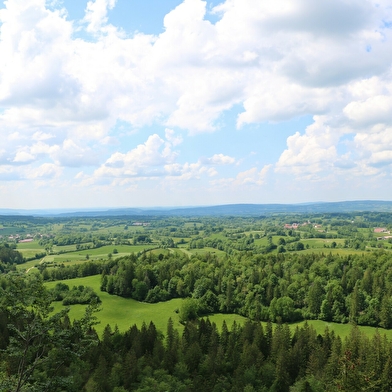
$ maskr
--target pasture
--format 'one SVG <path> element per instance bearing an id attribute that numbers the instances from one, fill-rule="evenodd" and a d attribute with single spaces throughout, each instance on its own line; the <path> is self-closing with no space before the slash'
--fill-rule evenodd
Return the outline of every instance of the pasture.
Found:
<path id="1" fill-rule="evenodd" d="M 96 315 L 100 323 L 95 328 L 100 336 L 108 323 L 113 328 L 117 325 L 120 331 L 124 332 L 135 324 L 140 328 L 144 321 L 147 325 L 152 320 L 157 328 L 164 333 L 166 330 L 168 320 L 171 316 L 175 328 L 182 329 L 182 325 L 179 322 L 179 318 L 176 311 L 180 306 L 182 299 L 174 299 L 170 301 L 152 304 L 139 302 L 135 300 L 112 295 L 100 291 L 100 275 L 87 277 L 61 281 L 70 287 L 82 285 L 92 287 L 99 296 L 102 302 L 100 311 Z M 84 312 L 85 305 L 71 305 L 69 315 L 72 320 L 81 318 Z M 60 302 L 53 302 L 54 310 L 58 311 L 64 307 Z M 58 281 L 45 283 L 46 288 L 53 288 Z"/>
<path id="2" fill-rule="evenodd" d="M 24 258 L 30 258 L 35 257 L 35 255 L 46 251 L 45 250 L 41 245 L 39 245 L 38 241 L 34 240 L 35 241 L 27 242 L 18 242 L 17 246 L 17 250 L 22 254 Z"/>

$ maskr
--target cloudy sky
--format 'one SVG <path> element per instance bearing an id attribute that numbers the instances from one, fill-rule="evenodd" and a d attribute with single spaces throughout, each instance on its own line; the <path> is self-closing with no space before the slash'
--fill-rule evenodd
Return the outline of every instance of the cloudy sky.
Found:
<path id="1" fill-rule="evenodd" d="M 208 205 L 236 203 L 289 203 L 370 199 L 392 200 L 392 11 L 391 0 L 273 0 L 90 0 L 7 0 L 0 2 L 0 208 L 63 208 Z"/>

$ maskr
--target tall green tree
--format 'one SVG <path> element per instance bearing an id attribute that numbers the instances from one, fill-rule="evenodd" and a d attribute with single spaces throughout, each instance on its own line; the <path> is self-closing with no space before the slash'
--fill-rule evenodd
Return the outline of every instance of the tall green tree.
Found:
<path id="1" fill-rule="evenodd" d="M 308 293 L 307 299 L 308 309 L 309 313 L 312 318 L 317 318 L 320 312 L 321 305 L 324 297 L 324 292 L 323 285 L 321 280 L 318 276 L 313 282 L 310 287 Z"/>
<path id="2" fill-rule="evenodd" d="M 384 328 L 391 328 L 392 326 L 392 300 L 390 296 L 386 294 L 386 295 L 383 296 L 381 304 L 380 317 L 380 326 Z"/>

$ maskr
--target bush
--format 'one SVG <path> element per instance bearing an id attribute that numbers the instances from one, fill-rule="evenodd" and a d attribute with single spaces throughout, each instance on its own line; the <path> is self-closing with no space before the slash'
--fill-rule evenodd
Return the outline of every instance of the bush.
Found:
<path id="1" fill-rule="evenodd" d="M 86 287 L 82 285 L 77 287 L 75 286 L 70 290 L 68 285 L 60 282 L 56 284 L 56 285 L 51 291 L 54 301 L 63 301 L 63 305 L 84 304 L 89 304 L 93 302 L 101 303 L 101 301 L 98 295 L 94 291 L 91 287 Z"/>

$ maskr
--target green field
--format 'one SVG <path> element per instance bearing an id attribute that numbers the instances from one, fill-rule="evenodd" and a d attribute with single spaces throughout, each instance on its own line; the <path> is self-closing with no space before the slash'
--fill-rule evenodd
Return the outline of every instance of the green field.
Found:
<path id="1" fill-rule="evenodd" d="M 30 242 L 24 242 L 26 243 L 19 242 L 17 245 L 17 250 L 22 253 L 23 257 L 25 258 L 29 258 L 34 257 L 38 253 L 45 252 L 45 249 L 41 246 L 39 245 L 38 241 L 32 241 Z"/>
<path id="2" fill-rule="evenodd" d="M 82 262 L 86 262 L 87 258 L 90 260 L 104 260 L 108 259 L 110 253 L 113 258 L 117 258 L 128 255 L 132 253 L 138 253 L 153 248 L 153 245 L 110 245 L 86 250 L 72 251 L 67 248 L 75 248 L 75 245 L 69 245 L 71 246 L 53 248 L 54 253 L 61 248 L 69 253 L 55 254 L 51 254 L 39 259 L 32 260 L 17 266 L 18 270 L 29 270 L 38 264 L 44 262 L 52 264 L 66 263 L 67 265 L 78 264 Z M 20 249 L 19 244 L 17 249 L 21 251 L 24 257 L 29 257 L 28 254 L 31 254 L 31 257 L 38 253 L 43 251 L 43 248 L 34 248 L 34 243 L 23 243 L 24 246 Z M 112 253 L 116 249 L 118 253 Z M 161 253 L 165 253 L 162 249 Z"/>
<path id="3" fill-rule="evenodd" d="M 102 300 L 101 311 L 96 315 L 101 323 L 95 327 L 97 331 L 100 335 L 107 324 L 113 327 L 117 325 L 120 331 L 125 331 L 131 326 L 135 324 L 139 327 L 145 322 L 153 321 L 157 328 L 163 332 L 166 332 L 167 320 L 171 317 L 176 328 L 182 328 L 176 311 L 180 306 L 182 299 L 174 299 L 170 301 L 153 304 L 139 302 L 135 300 L 112 295 L 100 291 L 100 275 L 73 279 L 62 281 L 71 287 L 82 285 L 92 287 Z M 85 306 L 81 305 L 72 305 L 70 312 L 70 319 L 76 319 L 82 317 Z M 61 310 L 62 306 L 61 302 L 54 303 L 55 311 Z M 57 282 L 49 282 L 45 284 L 48 288 L 54 287 Z"/>
<path id="4" fill-rule="evenodd" d="M 101 311 L 96 315 L 100 322 L 95 328 L 100 336 L 108 323 L 113 329 L 117 325 L 120 331 L 124 332 L 131 326 L 135 324 L 139 327 L 145 322 L 153 321 L 159 331 L 165 333 L 168 319 L 172 318 L 174 325 L 177 329 L 182 330 L 183 328 L 179 321 L 179 317 L 177 311 L 181 305 L 182 299 L 173 299 L 169 301 L 152 304 L 140 302 L 132 299 L 128 299 L 106 293 L 100 291 L 100 275 L 73 279 L 62 281 L 71 287 L 82 285 L 92 287 L 99 296 L 102 302 Z M 353 326 L 349 324 L 330 323 L 319 320 L 308 320 L 308 324 L 314 327 L 317 333 L 322 335 L 327 327 L 332 332 L 344 338 L 348 336 Z M 234 321 L 240 325 L 244 323 L 246 318 L 236 314 L 215 314 L 208 316 L 210 322 L 215 322 L 220 329 L 224 320 L 230 329 Z M 378 330 L 381 335 L 386 335 L 389 340 L 392 340 L 392 330 L 379 329 L 365 326 L 358 326 L 359 330 L 369 337 L 373 336 Z M 69 314 L 72 320 L 81 318 L 84 312 L 85 306 L 81 305 L 72 305 Z M 297 326 L 302 326 L 306 321 L 290 324 L 290 328 L 293 332 Z M 63 307 L 61 302 L 54 302 L 55 311 L 59 311 Z M 52 288 L 59 282 L 45 282 L 46 288 Z M 264 327 L 267 324 L 263 322 Z"/>

